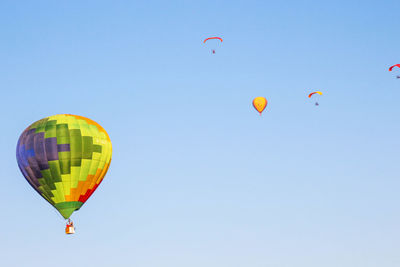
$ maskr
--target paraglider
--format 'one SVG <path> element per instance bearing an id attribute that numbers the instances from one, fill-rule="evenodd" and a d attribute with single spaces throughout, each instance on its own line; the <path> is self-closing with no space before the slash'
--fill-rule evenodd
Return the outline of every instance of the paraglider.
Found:
<path id="1" fill-rule="evenodd" d="M 264 97 L 256 97 L 255 99 L 254 97 L 252 104 L 253 102 L 253 107 L 260 113 L 260 117 L 262 113 L 266 107 L 268 102 L 266 98 Z"/>
<path id="2" fill-rule="evenodd" d="M 33 188 L 38 193 L 58 211 L 65 219 L 69 219 L 73 212 L 80 209 L 102 182 L 110 165 L 112 153 L 111 141 L 106 131 L 97 123 L 85 117 L 67 114 L 48 116 L 32 124 L 20 135 L 16 150 L 16 156 L 19 168 L 27 181 Z M 69 234 L 74 233 L 73 223 L 69 220 L 66 230 Z"/>
<path id="3" fill-rule="evenodd" d="M 314 95 L 317 94 L 318 95 L 322 95 L 323 93 L 319 91 L 316 91 L 311 93 L 307 96 L 310 98 Z M 318 106 L 319 106 L 319 104 L 316 100 L 315 105 Z"/>
<path id="4" fill-rule="evenodd" d="M 396 64 L 392 66 L 389 68 L 389 71 L 392 71 L 394 67 L 396 67 L 400 68 L 400 64 Z M 400 77 L 398 74 L 396 77 L 398 80 Z"/>
<path id="5" fill-rule="evenodd" d="M 400 64 L 396 64 L 392 66 L 389 68 L 389 71 L 392 71 L 394 67 L 399 67 L 400 69 Z"/>
<path id="6" fill-rule="evenodd" d="M 207 41 L 212 40 L 219 40 L 222 44 L 223 40 L 223 39 L 219 37 L 208 37 L 210 38 L 206 38 L 203 42 L 205 45 Z M 215 49 L 212 49 L 212 53 L 215 54 Z"/>
<path id="7" fill-rule="evenodd" d="M 219 37 L 211 37 L 207 38 L 202 42 L 205 43 L 209 40 L 216 39 L 221 40 L 219 41 L 223 42 L 223 39 Z"/>

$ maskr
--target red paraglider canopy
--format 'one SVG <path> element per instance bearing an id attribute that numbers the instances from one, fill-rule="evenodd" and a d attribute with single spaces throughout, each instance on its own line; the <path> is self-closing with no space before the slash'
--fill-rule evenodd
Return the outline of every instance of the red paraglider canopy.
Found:
<path id="1" fill-rule="evenodd" d="M 400 69 L 400 64 L 396 64 L 392 66 L 389 68 L 389 71 L 393 71 L 391 70 L 395 67 L 399 67 Z"/>
<path id="2" fill-rule="evenodd" d="M 205 42 L 212 39 L 217 39 L 221 41 L 222 43 L 223 41 L 223 39 L 219 37 L 208 37 L 210 38 L 206 38 L 203 43 L 207 43 Z"/>

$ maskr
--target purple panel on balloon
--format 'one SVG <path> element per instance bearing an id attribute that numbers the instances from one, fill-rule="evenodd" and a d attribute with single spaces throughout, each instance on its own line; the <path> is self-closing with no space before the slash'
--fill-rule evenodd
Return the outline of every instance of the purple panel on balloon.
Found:
<path id="1" fill-rule="evenodd" d="M 57 141 L 56 137 L 51 137 L 53 138 L 45 138 L 45 150 L 48 162 L 49 161 L 58 160 L 59 158 L 58 159 Z"/>
<path id="2" fill-rule="evenodd" d="M 41 171 L 42 170 L 49 169 L 48 161 L 46 156 L 45 147 L 45 137 L 44 139 L 45 134 L 44 132 L 40 132 L 40 133 L 35 134 L 34 141 L 34 145 L 35 157 L 37 161 L 38 165 Z"/>
<path id="3" fill-rule="evenodd" d="M 30 157 L 32 158 L 28 158 L 29 167 L 31 168 L 32 172 L 34 175 L 36 179 L 42 178 L 42 172 L 41 174 L 39 166 L 38 164 L 36 160 L 37 159 Z"/>
<path id="4" fill-rule="evenodd" d="M 69 152 L 70 150 L 70 144 L 60 144 L 56 147 L 58 147 L 58 152 Z"/>

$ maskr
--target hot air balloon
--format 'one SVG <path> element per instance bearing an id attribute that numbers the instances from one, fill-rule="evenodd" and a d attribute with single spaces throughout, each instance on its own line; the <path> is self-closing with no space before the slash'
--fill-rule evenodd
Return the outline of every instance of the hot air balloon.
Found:
<path id="1" fill-rule="evenodd" d="M 253 107 L 260 113 L 260 117 L 262 113 L 266 107 L 268 102 L 267 103 L 267 99 L 264 97 L 256 97 L 255 99 L 254 97 L 253 103 Z"/>
<path id="2" fill-rule="evenodd" d="M 222 44 L 223 40 L 223 39 L 219 37 L 210 37 L 208 38 L 207 38 L 203 41 L 204 45 L 207 41 L 212 40 L 219 40 Z M 212 49 L 212 53 L 215 54 L 215 49 Z"/>
<path id="3" fill-rule="evenodd" d="M 319 91 L 316 91 L 311 93 L 307 96 L 310 98 L 314 95 L 317 94 L 318 95 L 322 95 L 323 93 Z M 315 105 L 318 106 L 319 106 L 319 104 L 316 100 Z"/>
<path id="4" fill-rule="evenodd" d="M 67 220 L 73 212 L 80 209 L 101 183 L 110 165 L 112 153 L 112 144 L 106 131 L 97 123 L 85 117 L 67 114 L 48 116 L 32 124 L 20 135 L 16 150 L 16 155 L 19 168 L 30 185 Z"/>

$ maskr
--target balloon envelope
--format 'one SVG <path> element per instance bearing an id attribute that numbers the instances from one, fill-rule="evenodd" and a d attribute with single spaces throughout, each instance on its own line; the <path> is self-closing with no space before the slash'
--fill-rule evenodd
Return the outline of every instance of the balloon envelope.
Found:
<path id="1" fill-rule="evenodd" d="M 261 114 L 266 107 L 268 102 L 267 103 L 267 99 L 264 97 L 258 97 L 254 98 L 253 102 L 253 106 L 260 114 L 261 116 Z"/>
<path id="2" fill-rule="evenodd" d="M 112 147 L 110 139 L 107 133 L 99 124 L 85 117 L 67 114 L 51 116 L 40 120 L 29 126 L 21 135 L 18 141 L 16 153 L 18 165 L 22 173 L 30 185 L 45 199 L 60 212 L 65 219 L 69 218 L 73 212 L 81 207 L 97 188 L 102 181 L 110 165 L 112 152 Z"/>

